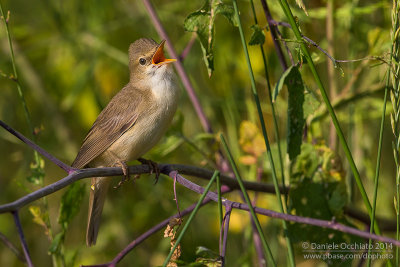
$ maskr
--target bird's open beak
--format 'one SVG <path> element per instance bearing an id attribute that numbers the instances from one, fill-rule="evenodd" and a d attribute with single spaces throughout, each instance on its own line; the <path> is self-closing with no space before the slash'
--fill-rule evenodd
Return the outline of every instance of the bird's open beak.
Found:
<path id="1" fill-rule="evenodd" d="M 166 59 L 164 55 L 163 48 L 164 48 L 165 40 L 163 40 L 157 48 L 157 49 L 153 56 L 152 60 L 152 64 L 155 65 L 159 65 L 167 63 L 170 63 L 176 61 L 176 59 Z"/>

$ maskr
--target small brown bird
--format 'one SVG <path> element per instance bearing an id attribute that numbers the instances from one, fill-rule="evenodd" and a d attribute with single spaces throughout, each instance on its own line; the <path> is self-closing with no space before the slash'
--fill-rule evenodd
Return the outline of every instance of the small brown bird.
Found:
<path id="1" fill-rule="evenodd" d="M 169 63 L 177 60 L 173 59 L 166 59 L 163 52 L 164 40 L 159 44 L 150 39 L 144 38 L 133 42 L 129 48 L 129 58 L 130 80 L 128 84 L 116 94 L 100 114 L 89 131 L 72 166 L 73 168 L 121 166 L 125 176 L 128 176 L 126 162 L 138 159 L 155 145 L 164 134 L 170 123 L 176 110 L 179 92 L 173 71 Z M 91 179 L 91 183 L 86 240 L 88 246 L 95 245 L 99 229 L 101 215 L 107 192 L 111 179 L 107 177 L 97 177 Z"/>

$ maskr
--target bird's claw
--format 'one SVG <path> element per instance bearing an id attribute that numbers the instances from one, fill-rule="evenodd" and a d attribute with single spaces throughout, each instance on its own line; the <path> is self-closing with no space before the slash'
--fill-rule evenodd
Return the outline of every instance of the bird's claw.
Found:
<path id="1" fill-rule="evenodd" d="M 114 189 L 118 189 L 120 187 L 126 182 L 130 180 L 130 176 L 128 167 L 126 163 L 122 161 L 118 161 L 114 166 L 121 167 L 123 172 L 123 176 L 122 178 L 116 186 L 114 186 Z"/>
<path id="2" fill-rule="evenodd" d="M 156 162 L 142 158 L 139 158 L 138 161 L 149 166 L 150 168 L 150 174 L 155 174 L 155 184 L 157 183 L 161 172 L 159 166 L 158 168 L 158 164 Z"/>

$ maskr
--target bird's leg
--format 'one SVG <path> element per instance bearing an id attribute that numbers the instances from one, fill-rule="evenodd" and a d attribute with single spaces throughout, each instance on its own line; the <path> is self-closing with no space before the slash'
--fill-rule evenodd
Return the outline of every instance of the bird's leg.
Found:
<path id="1" fill-rule="evenodd" d="M 126 162 L 119 160 L 114 164 L 114 166 L 119 167 L 121 167 L 123 172 L 123 176 L 122 178 L 117 185 L 118 186 L 114 186 L 114 190 L 115 189 L 119 188 L 122 184 L 130 180 L 129 170 L 127 165 Z"/>
<path id="2" fill-rule="evenodd" d="M 150 168 L 150 174 L 156 173 L 155 174 L 155 185 L 158 181 L 158 177 L 159 179 L 160 173 L 161 173 L 157 163 L 153 161 L 142 158 L 138 158 L 137 160 L 143 164 L 145 164 L 149 166 Z"/>

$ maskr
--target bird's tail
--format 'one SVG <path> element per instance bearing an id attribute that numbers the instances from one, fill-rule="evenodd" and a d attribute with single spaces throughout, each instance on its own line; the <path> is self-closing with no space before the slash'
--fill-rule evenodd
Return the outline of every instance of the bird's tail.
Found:
<path id="1" fill-rule="evenodd" d="M 111 180 L 109 177 L 97 177 L 91 179 L 91 183 L 89 203 L 88 220 L 87 230 L 86 237 L 86 242 L 87 246 L 95 245 L 99 229 L 101 218 L 101 216 L 106 197 L 107 193 Z"/>

